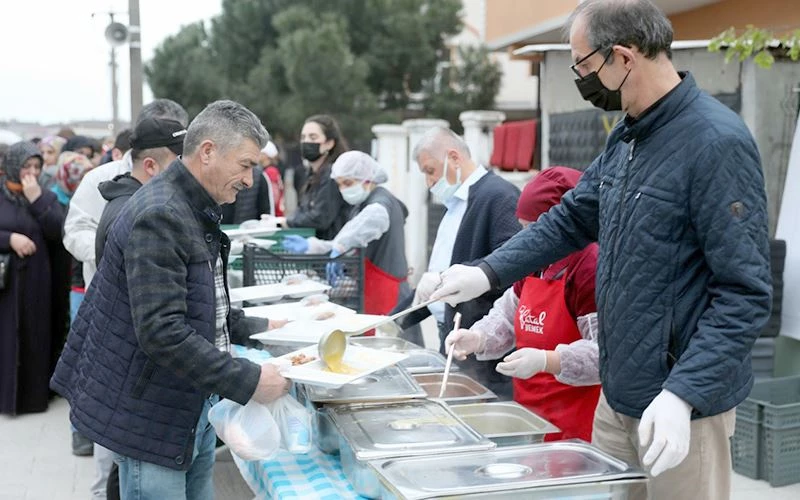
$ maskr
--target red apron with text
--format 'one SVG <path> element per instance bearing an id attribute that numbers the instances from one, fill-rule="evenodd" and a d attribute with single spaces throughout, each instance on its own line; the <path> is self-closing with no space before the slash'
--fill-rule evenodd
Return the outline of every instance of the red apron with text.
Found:
<path id="1" fill-rule="evenodd" d="M 400 285 L 404 280 L 397 278 L 387 273 L 372 263 L 369 259 L 365 259 L 364 264 L 364 310 L 365 314 L 383 315 L 388 315 L 397 304 L 400 289 Z M 374 335 L 374 330 L 371 330 L 364 335 L 369 336 Z"/>
<path id="2" fill-rule="evenodd" d="M 591 441 L 592 424 L 600 392 L 600 385 L 576 387 L 564 384 L 556 380 L 554 375 L 542 372 L 528 379 L 513 378 L 514 400 L 533 411 L 560 428 L 562 432 L 545 436 L 545 441 L 575 438 Z M 580 332 L 566 305 L 564 290 L 565 278 L 550 281 L 528 276 L 524 282 L 514 323 L 517 349 L 528 347 L 545 350 L 554 350 L 557 345 L 571 343 L 582 338 Z"/>

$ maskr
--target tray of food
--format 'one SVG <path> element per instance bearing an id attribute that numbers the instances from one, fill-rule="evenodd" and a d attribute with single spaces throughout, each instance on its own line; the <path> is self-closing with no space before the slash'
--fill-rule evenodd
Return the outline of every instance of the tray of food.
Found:
<path id="1" fill-rule="evenodd" d="M 404 353 L 382 351 L 353 345 L 348 345 L 343 358 L 341 372 L 332 372 L 319 357 L 317 345 L 312 345 L 267 361 L 279 364 L 283 376 L 299 383 L 332 388 L 338 388 L 384 368 L 394 365 L 406 357 Z"/>
<path id="2" fill-rule="evenodd" d="M 230 303 L 235 304 L 247 301 L 264 301 L 277 300 L 287 296 L 294 298 L 298 298 L 314 294 L 318 294 L 330 289 L 329 285 L 318 282 L 308 279 L 298 279 L 295 281 L 288 281 L 285 283 L 277 283 L 229 289 Z"/>
<path id="3" fill-rule="evenodd" d="M 364 332 L 369 330 L 375 325 L 381 322 L 386 317 L 382 316 L 348 313 L 341 313 L 335 310 L 320 310 L 316 317 L 312 316 L 302 319 L 295 320 L 280 328 L 254 334 L 250 338 L 260 341 L 265 344 L 281 345 L 304 344 L 318 343 L 322 335 L 337 328 L 347 333 L 354 332 Z"/>

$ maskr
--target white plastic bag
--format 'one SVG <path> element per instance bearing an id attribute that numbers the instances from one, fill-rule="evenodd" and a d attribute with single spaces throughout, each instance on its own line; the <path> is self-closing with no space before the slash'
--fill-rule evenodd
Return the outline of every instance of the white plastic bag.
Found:
<path id="1" fill-rule="evenodd" d="M 223 399 L 212 407 L 209 411 L 208 418 L 220 439 L 225 442 L 233 453 L 245 460 L 266 460 L 272 458 L 279 449 L 281 442 L 281 432 L 268 407 L 252 400 L 243 406 L 231 400 Z"/>
<path id="2" fill-rule="evenodd" d="M 297 454 L 304 454 L 311 451 L 312 445 L 311 441 L 312 423 L 312 417 L 311 413 L 290 395 L 286 395 L 267 405 L 280 430 L 282 447 L 292 453 Z"/>

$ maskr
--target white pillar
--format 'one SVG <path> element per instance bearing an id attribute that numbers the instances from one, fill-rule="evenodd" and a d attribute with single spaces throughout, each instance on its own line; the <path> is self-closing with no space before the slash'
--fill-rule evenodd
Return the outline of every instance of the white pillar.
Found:
<path id="1" fill-rule="evenodd" d="M 411 272 L 409 276 L 409 284 L 414 288 L 420 277 L 427 269 L 428 263 L 427 248 L 428 212 L 427 208 L 428 190 L 425 180 L 425 176 L 421 173 L 415 159 L 411 157 L 413 149 L 426 131 L 434 127 L 440 127 L 449 128 L 449 124 L 446 120 L 432 119 L 412 119 L 403 121 L 403 125 L 409 133 L 406 193 L 404 201 L 409 211 L 409 215 L 406 221 L 406 254 Z"/>
<path id="2" fill-rule="evenodd" d="M 408 130 L 401 125 L 391 124 L 375 124 L 371 130 L 376 137 L 375 158 L 387 173 L 389 180 L 384 186 L 398 198 L 405 203 L 407 203 L 408 144 Z"/>
<path id="3" fill-rule="evenodd" d="M 462 123 L 464 130 L 464 139 L 470 150 L 472 159 L 478 164 L 488 167 L 490 166 L 490 159 L 493 147 L 493 133 L 495 128 L 505 120 L 506 116 L 504 112 L 496 111 L 472 110 L 463 112 L 459 115 L 459 119 Z"/>

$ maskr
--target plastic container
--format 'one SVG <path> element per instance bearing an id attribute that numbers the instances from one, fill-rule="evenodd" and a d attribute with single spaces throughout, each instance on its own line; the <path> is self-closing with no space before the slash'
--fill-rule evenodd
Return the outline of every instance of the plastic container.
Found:
<path id="1" fill-rule="evenodd" d="M 732 457 L 734 470 L 751 478 L 765 479 L 774 487 L 782 486 L 800 482 L 800 376 L 793 376 L 760 381 L 755 384 L 750 395 L 737 409 L 736 431 L 732 440 Z"/>

